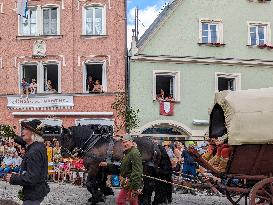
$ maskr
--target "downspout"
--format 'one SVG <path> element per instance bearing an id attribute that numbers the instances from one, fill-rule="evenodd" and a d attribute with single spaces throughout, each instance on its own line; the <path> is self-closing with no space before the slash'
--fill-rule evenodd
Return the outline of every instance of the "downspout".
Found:
<path id="1" fill-rule="evenodd" d="M 125 94 L 127 97 L 127 106 L 130 106 L 130 97 L 129 84 L 130 80 L 128 79 L 130 79 L 129 74 L 129 60 L 130 60 L 129 58 L 127 44 L 127 33 L 128 35 L 127 28 L 127 23 L 128 25 L 127 18 L 127 0 L 124 0 L 125 12 L 125 39 L 124 37 L 125 41 L 125 63 L 126 61 L 125 66 Z"/>

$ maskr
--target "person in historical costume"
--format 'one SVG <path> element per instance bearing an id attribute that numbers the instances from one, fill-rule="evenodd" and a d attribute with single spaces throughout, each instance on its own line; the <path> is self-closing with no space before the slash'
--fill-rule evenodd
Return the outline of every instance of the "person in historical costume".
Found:
<path id="1" fill-rule="evenodd" d="M 47 152 L 41 136 L 43 132 L 43 124 L 38 120 L 34 120 L 27 122 L 22 121 L 21 125 L 23 129 L 22 134 L 22 138 L 16 140 L 22 142 L 19 144 L 24 144 L 22 140 L 26 143 L 26 153 L 23 159 L 21 167 L 22 171 L 20 174 L 6 174 L 5 180 L 12 185 L 19 185 L 23 187 L 23 190 L 19 193 L 20 197 L 23 201 L 23 205 L 39 205 L 43 201 L 44 197 L 48 194 L 50 190 L 48 185 L 46 181 L 47 180 L 48 168 Z"/>
<path id="2" fill-rule="evenodd" d="M 121 187 L 122 187 L 119 194 L 116 199 L 116 204 L 119 205 L 125 205 L 128 203 L 131 205 L 138 205 L 138 196 L 141 192 L 143 185 L 143 181 L 142 177 L 143 173 L 143 168 L 141 155 L 134 142 L 132 136 L 128 135 L 126 135 L 122 140 L 123 150 L 124 148 L 124 154 L 123 158 L 121 162 L 120 173 L 121 183 Z M 107 166 L 107 162 L 103 162 L 99 164 L 101 165 L 99 166 Z"/>
<path id="3" fill-rule="evenodd" d="M 208 161 L 214 157 L 217 151 L 217 147 L 215 143 L 216 138 L 212 137 L 214 138 L 210 138 L 209 143 L 209 144 L 206 151 L 204 151 L 206 152 L 202 154 L 202 157 L 207 161 Z"/>
<path id="4" fill-rule="evenodd" d="M 231 153 L 231 149 L 229 145 L 227 144 L 228 140 L 228 136 L 226 135 L 223 136 L 218 138 L 215 142 L 215 143 L 217 147 L 217 151 L 216 155 L 212 157 L 209 161 L 209 164 L 213 166 L 216 169 L 221 172 L 225 172 L 227 166 Z"/>

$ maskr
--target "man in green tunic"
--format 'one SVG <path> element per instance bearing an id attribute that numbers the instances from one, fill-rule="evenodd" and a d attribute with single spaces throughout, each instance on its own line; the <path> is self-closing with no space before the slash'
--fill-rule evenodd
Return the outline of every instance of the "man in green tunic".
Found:
<path id="1" fill-rule="evenodd" d="M 122 140 L 122 142 L 124 154 L 121 164 L 120 170 L 121 184 L 122 188 L 115 202 L 119 205 L 124 205 L 128 202 L 132 205 L 138 205 L 138 196 L 141 192 L 142 187 L 143 183 L 142 178 L 143 172 L 143 168 L 141 155 L 134 142 L 133 143 L 133 139 L 130 135 L 126 135 Z M 99 165 L 102 166 L 107 166 L 107 163 L 103 162 Z"/>

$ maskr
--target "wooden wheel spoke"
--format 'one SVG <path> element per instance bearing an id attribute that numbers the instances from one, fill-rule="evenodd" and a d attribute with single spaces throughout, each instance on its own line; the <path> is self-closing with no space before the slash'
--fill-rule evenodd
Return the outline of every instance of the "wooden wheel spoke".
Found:
<path id="1" fill-rule="evenodd" d="M 269 178 L 267 178 L 255 184 L 250 193 L 250 205 L 273 205 L 273 177 Z"/>
<path id="2" fill-rule="evenodd" d="M 268 196 L 270 197 L 268 198 L 272 198 L 272 194 L 271 194 L 268 192 L 267 191 L 265 188 L 262 188 L 263 193 L 264 193 Z"/>
<path id="3" fill-rule="evenodd" d="M 263 196 L 257 196 L 257 198 L 265 200 L 269 202 L 271 200 L 271 196 L 270 198 Z"/>
<path id="4" fill-rule="evenodd" d="M 270 183 L 270 188 L 272 195 L 273 193 L 273 183 Z"/>

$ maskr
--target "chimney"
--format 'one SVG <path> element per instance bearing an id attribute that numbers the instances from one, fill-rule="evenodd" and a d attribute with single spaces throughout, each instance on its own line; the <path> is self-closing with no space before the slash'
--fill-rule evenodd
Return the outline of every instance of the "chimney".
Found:
<path id="1" fill-rule="evenodd" d="M 135 29 L 131 30 L 133 31 L 133 33 L 131 45 L 131 56 L 134 56 L 138 51 L 137 45 L 135 44 L 137 44 L 136 33 Z"/>

